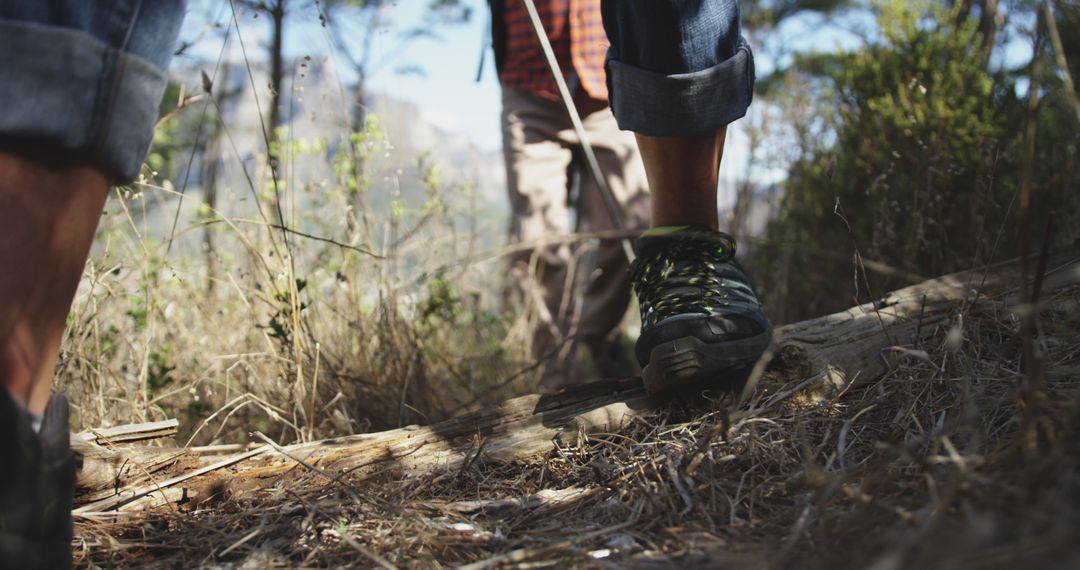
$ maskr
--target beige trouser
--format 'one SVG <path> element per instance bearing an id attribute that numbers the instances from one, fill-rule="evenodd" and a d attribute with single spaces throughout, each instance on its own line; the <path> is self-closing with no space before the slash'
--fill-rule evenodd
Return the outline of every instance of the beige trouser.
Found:
<path id="1" fill-rule="evenodd" d="M 504 88 L 502 122 L 511 211 L 510 241 L 529 244 L 573 233 L 615 229 L 593 177 L 584 160 L 573 160 L 580 144 L 563 103 Z M 578 341 L 597 354 L 605 350 L 616 336 L 631 299 L 627 261 L 618 240 L 600 240 L 588 263 L 578 263 L 585 248 L 578 242 L 537 247 L 517 254 L 511 260 L 511 284 L 537 318 L 539 325 L 533 351 L 539 357 L 554 353 L 556 357 L 550 369 L 558 374 Z M 601 169 L 619 205 L 625 229 L 645 229 L 649 223 L 649 200 L 645 173 L 633 134 L 619 129 L 609 108 L 605 107 L 583 117 L 583 124 Z M 568 195 L 569 172 L 578 164 L 581 196 L 578 227 L 574 226 Z M 578 296 L 576 284 L 583 284 L 584 293 Z"/>

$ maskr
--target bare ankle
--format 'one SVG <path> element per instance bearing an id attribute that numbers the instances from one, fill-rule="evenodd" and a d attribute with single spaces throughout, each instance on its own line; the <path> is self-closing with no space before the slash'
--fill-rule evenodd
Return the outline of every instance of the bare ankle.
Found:
<path id="1" fill-rule="evenodd" d="M 28 408 L 34 386 L 34 367 L 32 363 L 33 359 L 16 332 L 0 340 L 0 381 L 15 401 Z M 33 410 L 38 414 L 42 410 Z"/>
<path id="2" fill-rule="evenodd" d="M 679 225 L 700 225 L 718 229 L 717 198 L 718 171 L 723 152 L 726 128 L 714 134 L 697 137 L 651 137 L 638 134 L 637 139 L 650 185 L 654 226 Z"/>

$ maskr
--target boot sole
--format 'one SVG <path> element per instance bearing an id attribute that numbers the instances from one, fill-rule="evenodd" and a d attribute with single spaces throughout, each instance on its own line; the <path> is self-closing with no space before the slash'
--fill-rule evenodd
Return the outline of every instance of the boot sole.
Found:
<path id="1" fill-rule="evenodd" d="M 698 384 L 716 383 L 723 376 L 732 372 L 749 370 L 769 346 L 772 336 L 771 330 L 755 336 L 737 340 L 708 344 L 691 335 L 660 344 L 651 350 L 649 364 L 641 371 L 645 386 L 650 395 Z"/>

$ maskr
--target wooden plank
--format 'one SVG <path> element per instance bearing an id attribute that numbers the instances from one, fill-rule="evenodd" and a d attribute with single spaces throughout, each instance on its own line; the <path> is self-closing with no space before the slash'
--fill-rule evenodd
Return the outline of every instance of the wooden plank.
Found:
<path id="1" fill-rule="evenodd" d="M 123 425 L 107 428 L 99 428 L 86 431 L 78 434 L 83 438 L 103 446 L 141 441 L 173 436 L 178 432 L 179 423 L 177 419 L 169 419 L 162 421 Z"/>

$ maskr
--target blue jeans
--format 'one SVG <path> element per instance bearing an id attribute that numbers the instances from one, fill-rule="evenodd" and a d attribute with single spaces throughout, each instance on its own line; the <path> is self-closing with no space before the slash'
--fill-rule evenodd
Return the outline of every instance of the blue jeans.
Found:
<path id="1" fill-rule="evenodd" d="M 12 140 L 45 144 L 88 157 L 98 167 L 113 177 L 114 182 L 128 182 L 137 176 L 150 143 L 166 81 L 164 72 L 174 50 L 186 0 L 0 0 L 0 108 L 0 134 L 9 147 Z"/>
<path id="2" fill-rule="evenodd" d="M 755 76 L 752 52 L 740 33 L 738 0 L 602 0 L 604 26 L 611 44 L 606 67 L 611 107 L 621 128 L 652 136 L 694 136 L 715 132 L 744 115 L 751 101 Z"/>

